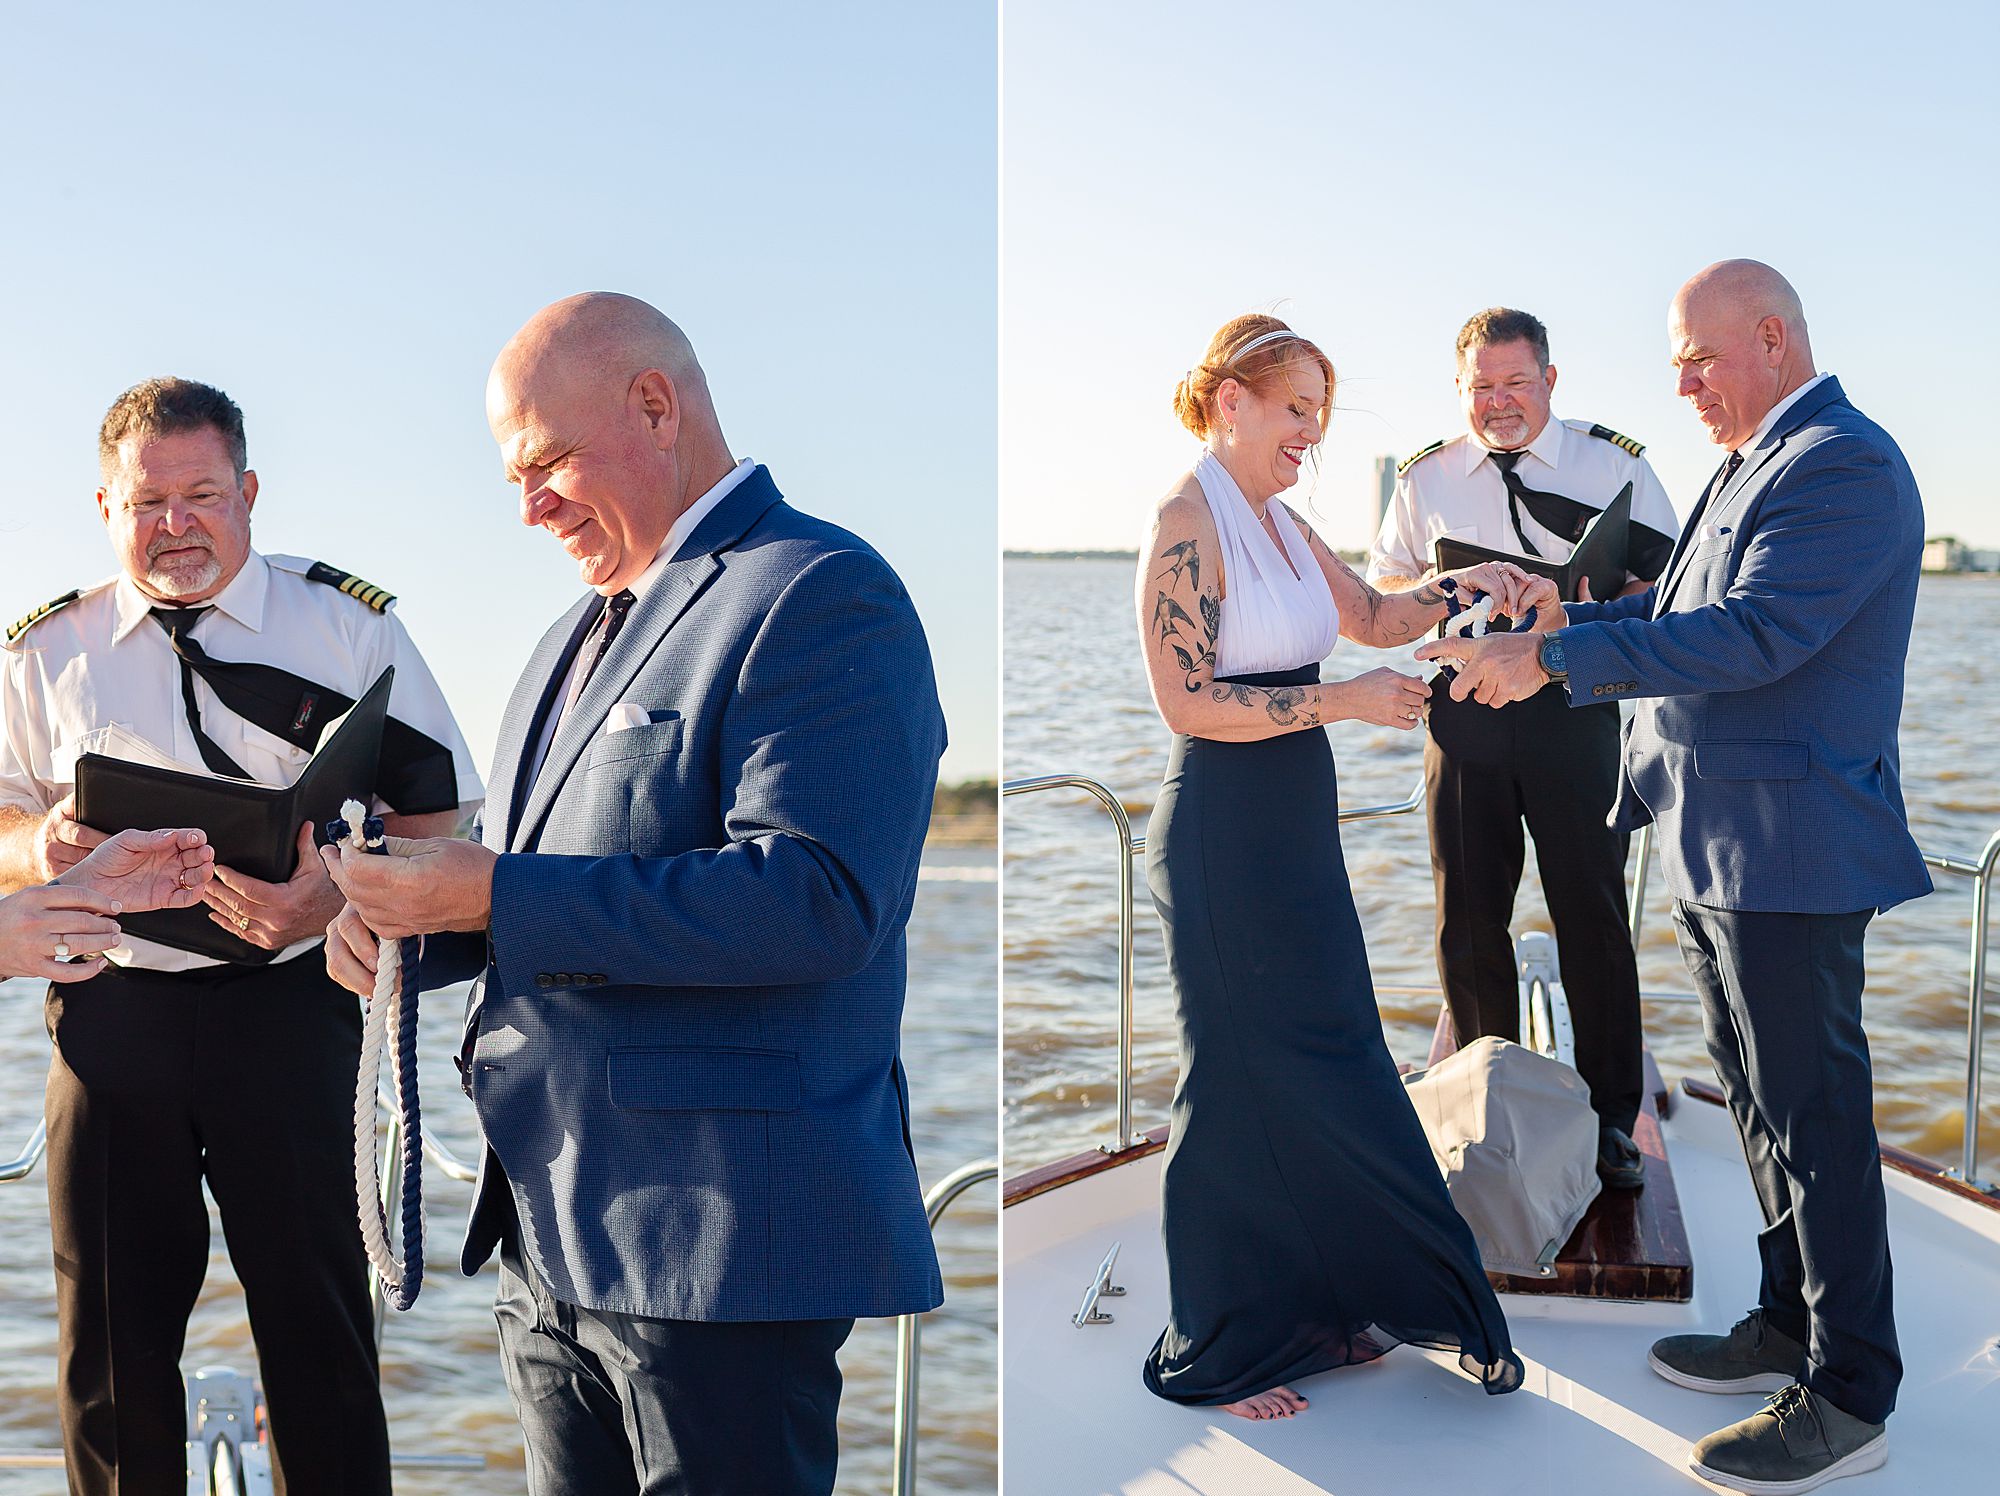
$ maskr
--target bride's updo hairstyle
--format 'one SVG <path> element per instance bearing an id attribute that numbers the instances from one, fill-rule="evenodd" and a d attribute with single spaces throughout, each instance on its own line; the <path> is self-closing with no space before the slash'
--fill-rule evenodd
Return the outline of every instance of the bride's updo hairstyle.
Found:
<path id="1" fill-rule="evenodd" d="M 1332 362 L 1314 343 L 1291 330 L 1285 322 L 1268 314 L 1242 314 L 1223 325 L 1214 335 L 1202 360 L 1176 386 L 1173 399 L 1176 416 L 1195 437 L 1207 440 L 1215 426 L 1216 394 L 1224 381 L 1232 379 L 1266 397 L 1285 390 L 1285 369 L 1305 358 L 1317 363 L 1325 375 L 1328 399 L 1318 415 L 1322 435 L 1327 430 L 1336 379 Z"/>

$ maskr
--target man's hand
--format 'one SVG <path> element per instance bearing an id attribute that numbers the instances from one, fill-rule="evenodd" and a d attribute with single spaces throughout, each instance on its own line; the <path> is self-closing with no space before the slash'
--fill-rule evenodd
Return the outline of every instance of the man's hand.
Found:
<path id="1" fill-rule="evenodd" d="M 1438 660 L 1458 667 L 1449 692 L 1454 700 L 1472 698 L 1485 705 L 1498 706 L 1530 698 L 1550 681 L 1539 660 L 1540 635 L 1536 633 L 1490 635 L 1473 640 L 1455 636 L 1428 641 L 1414 653 L 1418 660 Z"/>
<path id="2" fill-rule="evenodd" d="M 455 838 L 413 839 L 389 837 L 387 856 L 358 852 L 350 845 L 322 848 L 318 856 L 350 907 L 341 914 L 356 913 L 369 931 L 382 941 L 448 931 L 486 930 L 490 920 L 493 872 L 498 855 L 478 843 Z"/>
<path id="3" fill-rule="evenodd" d="M 293 875 L 284 883 L 267 883 L 219 864 L 203 901 L 210 905 L 212 922 L 262 949 L 279 950 L 300 941 L 318 938 L 343 902 L 315 852 L 312 822 L 305 822 L 297 839 L 298 861 Z"/>
<path id="4" fill-rule="evenodd" d="M 132 912 L 189 907 L 202 901 L 214 872 L 214 852 L 199 829 L 167 829 L 149 831 L 127 830 L 110 837 L 55 881 L 65 886 L 90 890 Z"/>
<path id="5" fill-rule="evenodd" d="M 1492 561 L 1444 574 L 1453 577 L 1461 587 L 1467 587 L 1493 599 L 1493 612 L 1512 618 L 1522 617 L 1531 603 L 1525 599 L 1539 586 L 1548 588 L 1551 596 L 1556 596 L 1554 585 L 1545 578 L 1526 572 L 1509 562 Z"/>
<path id="6" fill-rule="evenodd" d="M 328 975 L 342 987 L 365 999 L 371 999 L 374 991 L 379 955 L 379 944 L 354 906 L 346 904 L 328 926 L 326 932 L 325 956 Z"/>
<path id="7" fill-rule="evenodd" d="M 45 815 L 37 832 L 34 853 L 39 881 L 51 881 L 78 864 L 95 848 L 110 839 L 107 834 L 78 822 L 74 815 L 74 793 L 60 799 Z"/>
<path id="8" fill-rule="evenodd" d="M 1538 634 L 1546 633 L 1565 626 L 1567 619 L 1565 609 L 1555 582 L 1547 577 L 1533 576 L 1530 587 L 1523 594 L 1523 609 L 1533 609 L 1534 619 L 1530 632 Z M 1579 577 L 1579 601 L 1590 601 L 1588 579 Z M 1526 611 L 1511 616 L 1526 617 Z"/>

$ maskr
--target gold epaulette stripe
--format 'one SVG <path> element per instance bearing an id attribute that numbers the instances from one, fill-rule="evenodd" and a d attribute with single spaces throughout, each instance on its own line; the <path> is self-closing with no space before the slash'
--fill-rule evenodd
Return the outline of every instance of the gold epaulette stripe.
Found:
<path id="1" fill-rule="evenodd" d="M 1644 445 L 1631 438 L 1599 424 L 1593 424 L 1589 429 L 1589 435 L 1611 442 L 1636 457 L 1641 456 L 1645 449 Z"/>
<path id="2" fill-rule="evenodd" d="M 1416 463 L 1425 457 L 1439 450 L 1447 444 L 1447 439 L 1441 439 L 1425 447 L 1400 462 L 1395 470 L 1399 477 Z"/>
<path id="3" fill-rule="evenodd" d="M 380 613 L 396 600 L 393 594 L 358 577 L 322 562 L 314 562 L 304 574 L 309 580 L 331 586 Z"/>
<path id="4" fill-rule="evenodd" d="M 33 625 L 79 598 L 82 592 L 79 588 L 38 607 L 8 628 L 5 636 L 6 642 L 11 643 Z"/>
<path id="5" fill-rule="evenodd" d="M 363 602 L 376 611 L 382 611 L 392 597 L 385 590 L 350 575 L 340 586 L 339 590 Z"/>

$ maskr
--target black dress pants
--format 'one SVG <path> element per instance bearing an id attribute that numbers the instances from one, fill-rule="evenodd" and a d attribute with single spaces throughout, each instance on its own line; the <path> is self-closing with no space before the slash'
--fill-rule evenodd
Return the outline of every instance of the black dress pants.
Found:
<path id="1" fill-rule="evenodd" d="M 1675 901 L 1681 951 L 1701 999 L 1707 1046 L 1740 1135 L 1766 1225 L 1758 1240 L 1761 1265 L 1760 1302 L 1770 1322 L 1808 1348 L 1803 1384 L 1844 1412 L 1870 1422 L 1884 1421 L 1893 1409 L 1902 1371 L 1892 1309 L 1892 1278 L 1879 1150 L 1872 1114 L 1872 1068 L 1862 1020 L 1863 936 L 1873 911 L 1834 915 L 1727 911 Z"/>
<path id="2" fill-rule="evenodd" d="M 728 1323 L 663 1319 L 584 1308 L 553 1298 L 524 1261 L 512 1230 L 502 1245 L 500 1283 L 495 1309 L 503 1366 L 523 1427 L 530 1496 L 830 1496 L 837 1467 L 837 1417 L 842 1381 L 836 1354 L 851 1332 L 853 1319 Z"/>
<path id="3" fill-rule="evenodd" d="M 1625 874 L 1627 838 L 1604 824 L 1615 796 L 1620 748 L 1619 712 L 1612 703 L 1571 708 L 1563 686 L 1552 685 L 1528 700 L 1497 708 L 1452 700 L 1442 687 L 1432 697 L 1424 763 L 1436 900 L 1436 947 L 1441 982 L 1460 1043 L 1491 1035 L 1519 1042 L 1519 985 L 1509 926 L 1526 854 L 1522 823 L 1533 837 L 1573 1023 L 1577 1066 L 1602 1123 L 1630 1132 L 1640 1110 L 1643 1085 L 1642 1031 L 1636 962 L 1629 934 Z"/>
<path id="4" fill-rule="evenodd" d="M 86 983 L 50 988 L 46 1011 L 55 1050 L 46 1093 L 50 1211 L 58 1288 L 58 1400 L 72 1493 L 147 1495 L 184 1490 L 185 1401 L 179 1366 L 188 1318 L 204 1279 L 210 1243 L 203 1179 L 218 1205 L 232 1264 L 242 1284 L 268 1408 L 279 1490 L 294 1496 L 376 1496 L 389 1491 L 388 1444 L 353 1184 L 352 1113 L 361 1021 L 356 998 L 331 983 L 317 949 L 276 966 L 218 966 L 179 974 L 113 968 Z"/>

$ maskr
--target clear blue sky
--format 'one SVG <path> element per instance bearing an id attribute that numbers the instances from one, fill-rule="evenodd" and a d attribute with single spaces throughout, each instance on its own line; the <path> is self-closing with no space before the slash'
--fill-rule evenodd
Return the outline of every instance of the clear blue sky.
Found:
<path id="1" fill-rule="evenodd" d="M 254 529 L 261 549 L 320 557 L 393 590 L 485 768 L 505 696 L 536 637 L 580 591 L 573 564 L 548 535 L 522 528 L 481 413 L 484 373 L 501 344 L 541 304 L 581 289 L 617 289 L 651 300 L 684 326 L 702 357 L 734 450 L 767 463 L 790 500 L 869 537 L 909 583 L 934 645 L 951 732 L 948 778 L 997 768 L 995 445 L 995 16 L 976 5 L 417 4 L 140 6 L 12 8 L 0 22 L 0 214 L 0 413 L 10 494 L 0 514 L 0 623 L 114 568 L 93 505 L 96 425 L 113 396 L 141 378 L 171 372 L 220 384 L 242 404 L 262 489 Z"/>
<path id="2" fill-rule="evenodd" d="M 1551 329 L 1558 414 L 1602 422 L 1641 440 L 1684 516 L 1718 458 L 1673 387 L 1666 362 L 1665 308 L 1680 281 L 1714 259 L 1746 255 L 1775 264 L 1801 291 L 1819 364 L 1898 439 L 1918 473 L 1931 531 L 2000 547 L 2000 519 L 1988 457 L 2000 215 L 1993 153 L 2000 117 L 1992 76 L 2000 9 L 1987 4 L 1766 3 L 1734 6 L 1250 3 L 1008 1 L 1003 41 L 1002 540 L 1014 548 L 1136 546 L 1151 506 L 1196 450 L 1169 411 L 1170 390 L 1222 320 L 1247 309 L 1273 309 L 1322 342 L 1342 378 L 1312 507 L 1337 545 L 1363 545 L 1373 530 L 1373 456 L 1408 453 L 1462 428 L 1452 387 L 1452 339 L 1467 315 L 1495 303 L 1533 310 Z"/>

